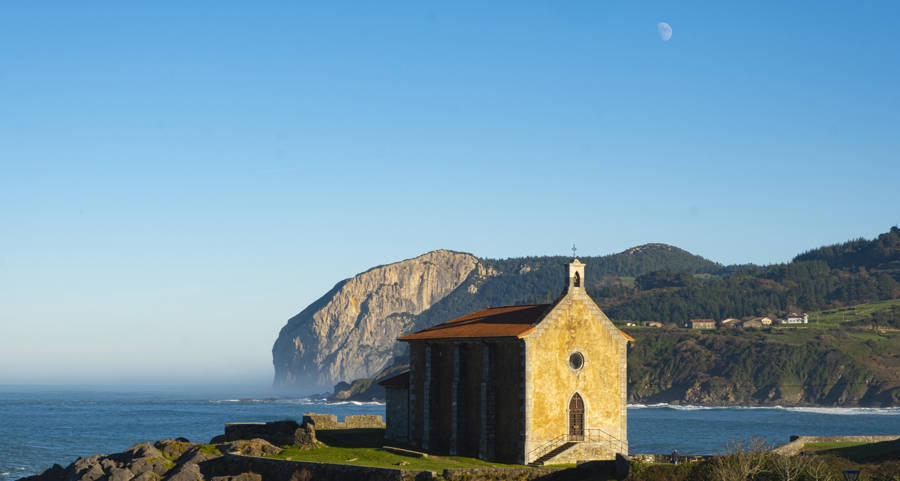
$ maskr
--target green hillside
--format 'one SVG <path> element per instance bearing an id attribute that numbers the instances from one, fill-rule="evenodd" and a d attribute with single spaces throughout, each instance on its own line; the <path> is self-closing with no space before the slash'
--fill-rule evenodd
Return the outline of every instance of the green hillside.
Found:
<path id="1" fill-rule="evenodd" d="M 900 332 L 891 331 L 878 334 L 862 329 L 820 329 L 787 328 L 745 331 L 732 329 L 712 332 L 700 332 L 683 329 L 626 329 L 636 340 L 629 351 L 628 364 L 629 402 L 650 403 L 679 401 L 684 403 L 708 405 L 861 405 L 888 406 L 900 404 Z"/>
<path id="2" fill-rule="evenodd" d="M 825 327 L 847 325 L 900 328 L 900 298 L 889 300 L 810 312 L 810 321 L 814 327 Z"/>

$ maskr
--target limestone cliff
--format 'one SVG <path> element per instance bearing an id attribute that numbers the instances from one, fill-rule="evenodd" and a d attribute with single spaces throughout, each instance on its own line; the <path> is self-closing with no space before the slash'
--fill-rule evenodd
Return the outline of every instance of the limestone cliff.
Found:
<path id="1" fill-rule="evenodd" d="M 276 387 L 307 392 L 331 388 L 337 382 L 373 376 L 391 360 L 395 339 L 413 328 L 413 317 L 426 310 L 462 284 L 480 263 L 473 255 L 445 250 L 436 250 L 412 259 L 377 267 L 340 282 L 329 292 L 291 319 L 281 331 L 273 347 L 274 383 Z"/>

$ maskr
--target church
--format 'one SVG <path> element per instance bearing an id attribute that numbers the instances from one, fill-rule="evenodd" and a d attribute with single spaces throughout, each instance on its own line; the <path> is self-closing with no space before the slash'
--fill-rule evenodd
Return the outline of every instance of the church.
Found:
<path id="1" fill-rule="evenodd" d="M 614 326 L 584 289 L 585 265 L 575 258 L 569 265 L 563 295 L 552 304 L 510 306 L 483 309 L 397 339 L 409 344 L 410 370 L 380 382 L 386 389 L 386 438 L 418 447 L 423 451 L 473 457 L 500 462 L 524 464 L 556 464 L 597 459 L 614 459 L 616 453 L 628 453 L 626 414 L 626 367 L 627 343 L 634 340 Z"/>

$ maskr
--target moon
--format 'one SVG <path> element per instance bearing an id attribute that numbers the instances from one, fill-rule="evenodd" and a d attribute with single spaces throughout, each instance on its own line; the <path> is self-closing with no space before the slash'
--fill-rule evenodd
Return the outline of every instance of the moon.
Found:
<path id="1" fill-rule="evenodd" d="M 668 23 L 664 22 L 659 22 L 657 25 L 658 31 L 660 38 L 664 41 L 668 41 L 672 36 L 672 28 Z"/>

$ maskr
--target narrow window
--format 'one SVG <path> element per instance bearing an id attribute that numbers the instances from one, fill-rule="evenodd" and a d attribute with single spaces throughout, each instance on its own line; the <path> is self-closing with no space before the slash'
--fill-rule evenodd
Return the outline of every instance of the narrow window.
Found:
<path id="1" fill-rule="evenodd" d="M 575 287 L 579 287 L 581 286 L 581 282 L 580 275 L 578 272 L 575 272 L 573 280 L 573 286 Z"/>

